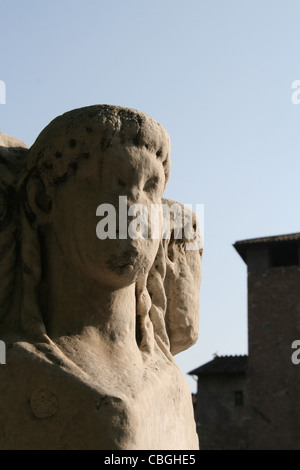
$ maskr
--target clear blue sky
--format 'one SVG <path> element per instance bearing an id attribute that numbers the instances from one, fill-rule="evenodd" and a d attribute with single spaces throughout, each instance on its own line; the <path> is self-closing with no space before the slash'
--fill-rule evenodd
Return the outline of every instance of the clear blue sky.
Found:
<path id="1" fill-rule="evenodd" d="M 184 373 L 211 359 L 216 351 L 221 354 L 247 354 L 247 287 L 246 266 L 232 246 L 235 241 L 247 238 L 295 232 L 299 231 L 300 176 L 299 141 L 300 107 L 291 103 L 292 82 L 300 79 L 299 49 L 300 39 L 300 0 L 123 0 L 0 0 L 0 80 L 5 81 L 7 89 L 6 104 L 0 106 L 0 130 L 24 140 L 30 146 L 47 123 L 58 115 L 73 108 L 100 103 L 116 104 L 139 109 L 161 122 L 170 134 L 172 145 L 172 173 L 166 196 L 188 204 L 205 203 L 205 239 L 202 283 L 200 297 L 200 332 L 198 344 L 176 358 Z M 187 378 L 192 390 L 196 389 L 193 379 Z"/>

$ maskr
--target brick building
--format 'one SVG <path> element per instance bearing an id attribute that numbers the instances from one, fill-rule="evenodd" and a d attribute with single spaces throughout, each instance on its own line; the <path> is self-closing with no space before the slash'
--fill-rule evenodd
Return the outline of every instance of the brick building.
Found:
<path id="1" fill-rule="evenodd" d="M 300 449 L 300 366 L 292 363 L 291 356 L 294 351 L 291 347 L 293 342 L 300 338 L 300 233 L 295 234 L 239 241 L 233 245 L 247 265 L 248 271 L 248 356 L 220 356 L 189 373 L 198 377 L 197 403 L 195 409 L 195 413 L 201 449 Z"/>

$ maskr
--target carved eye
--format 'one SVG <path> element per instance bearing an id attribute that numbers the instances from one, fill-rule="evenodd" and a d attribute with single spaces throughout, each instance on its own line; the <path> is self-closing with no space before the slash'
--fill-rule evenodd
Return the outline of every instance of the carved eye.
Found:
<path id="1" fill-rule="evenodd" d="M 149 179 L 144 186 L 144 191 L 148 192 L 152 192 L 156 190 L 158 186 L 159 180 L 159 178 L 157 177 L 153 177 Z"/>
<path id="2" fill-rule="evenodd" d="M 7 196 L 1 189 L 0 191 L 0 221 L 1 221 L 6 217 L 8 208 L 7 203 Z"/>

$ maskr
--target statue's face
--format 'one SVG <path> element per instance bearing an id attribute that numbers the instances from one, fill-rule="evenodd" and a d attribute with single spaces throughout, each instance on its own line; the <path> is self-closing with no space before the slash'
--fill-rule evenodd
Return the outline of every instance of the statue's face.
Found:
<path id="1" fill-rule="evenodd" d="M 57 187 L 53 199 L 51 214 L 52 227 L 57 241 L 66 263 L 75 269 L 84 270 L 87 275 L 111 287 L 123 287 L 136 281 L 138 277 L 148 272 L 154 261 L 159 241 L 150 237 L 146 238 L 133 239 L 128 236 L 124 239 L 119 239 L 117 231 L 117 239 L 108 239 L 100 240 L 96 234 L 96 227 L 101 218 L 96 216 L 97 207 L 102 204 L 110 204 L 116 209 L 117 219 L 116 227 L 118 232 L 119 196 L 127 196 L 128 206 L 135 204 L 143 204 L 150 214 L 151 204 L 160 204 L 165 184 L 165 177 L 161 161 L 157 159 L 156 154 L 145 148 L 129 147 L 119 144 L 109 148 L 102 156 L 91 155 L 89 159 L 79 165 L 73 176 L 68 178 L 67 182 Z M 128 217 L 128 224 L 132 221 L 132 217 Z"/>

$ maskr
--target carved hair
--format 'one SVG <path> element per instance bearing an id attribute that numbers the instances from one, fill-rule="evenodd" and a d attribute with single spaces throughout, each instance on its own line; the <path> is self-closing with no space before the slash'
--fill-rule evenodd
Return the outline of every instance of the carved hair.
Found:
<path id="1" fill-rule="evenodd" d="M 20 219 L 19 204 L 17 190 L 17 183 L 18 177 L 25 163 L 25 158 L 28 150 L 25 148 L 25 144 L 5 134 L 0 134 L 0 261 L 0 314 L 1 330 L 4 326 L 4 321 L 9 324 L 10 328 L 15 327 L 19 319 L 13 310 L 13 301 L 17 298 L 16 291 L 19 286 L 18 280 L 19 268 L 17 264 L 20 248 Z M 13 314 L 7 316 L 8 312 Z"/>
<path id="2" fill-rule="evenodd" d="M 149 316 L 154 327 L 155 339 L 167 356 L 169 351 L 174 355 L 186 349 L 194 344 L 198 337 L 199 299 L 199 291 L 201 279 L 202 240 L 199 233 L 198 221 L 195 215 L 191 210 L 192 222 L 196 237 L 195 242 L 197 249 L 189 251 L 186 247 L 187 240 L 183 229 L 181 236 L 175 235 L 175 222 L 174 213 L 170 212 L 170 230 L 169 237 L 162 240 L 154 262 L 148 275 L 147 286 L 151 299 L 151 308 L 149 312 Z M 184 227 L 184 206 L 171 200 L 163 199 L 162 203 L 172 208 L 174 204 L 182 210 L 182 227 Z"/>
<path id="3" fill-rule="evenodd" d="M 60 184 L 66 181 L 70 175 L 74 173 L 83 161 L 96 155 L 98 157 L 113 144 L 132 145 L 139 147 L 145 147 L 156 154 L 156 158 L 160 160 L 164 169 L 166 186 L 170 173 L 170 144 L 168 134 L 162 126 L 149 116 L 136 110 L 107 105 L 96 105 L 70 111 L 54 119 L 40 134 L 31 148 L 29 153 L 26 167 L 29 173 L 38 173 L 45 185 Z"/>

